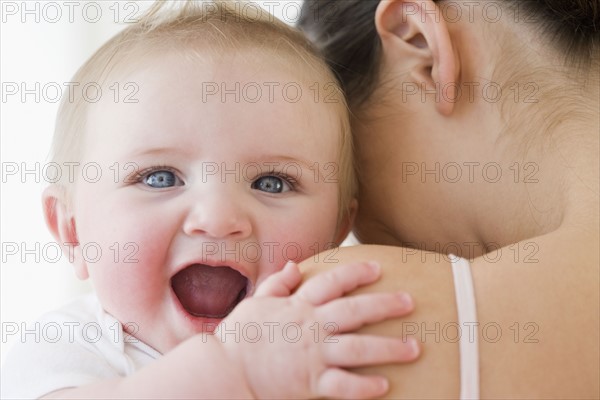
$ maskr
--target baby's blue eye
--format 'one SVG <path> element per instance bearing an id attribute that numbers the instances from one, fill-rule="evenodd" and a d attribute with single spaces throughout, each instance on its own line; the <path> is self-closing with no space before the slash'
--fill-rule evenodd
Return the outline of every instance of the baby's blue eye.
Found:
<path id="1" fill-rule="evenodd" d="M 270 193 L 279 193 L 286 192 L 291 190 L 290 185 L 281 178 L 274 176 L 264 176 L 259 178 L 252 183 L 252 189 L 255 189 Z"/>
<path id="2" fill-rule="evenodd" d="M 167 170 L 161 170 L 150 173 L 146 176 L 143 181 L 147 185 L 154 188 L 165 188 L 175 186 L 180 184 L 178 179 L 176 175 L 172 172 Z"/>

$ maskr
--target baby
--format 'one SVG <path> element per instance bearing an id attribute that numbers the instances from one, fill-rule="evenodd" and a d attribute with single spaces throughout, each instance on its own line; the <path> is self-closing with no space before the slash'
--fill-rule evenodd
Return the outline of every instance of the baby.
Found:
<path id="1" fill-rule="evenodd" d="M 346 107 L 334 77 L 300 34 L 246 3 L 186 3 L 173 8 L 159 2 L 139 21 L 114 37 L 93 55 L 74 76 L 74 82 L 99 84 L 104 95 L 95 104 L 82 97 L 63 100 L 56 125 L 53 161 L 63 166 L 71 162 L 95 166 L 98 173 L 70 182 L 63 180 L 45 189 L 43 201 L 48 227 L 70 258 L 79 279 L 91 279 L 96 293 L 59 311 L 45 316 L 40 322 L 58 329 L 57 340 L 28 340 L 17 345 L 3 367 L 2 397 L 93 398 L 153 397 L 234 398 L 303 398 L 326 397 L 368 398 L 385 394 L 388 382 L 382 377 L 361 375 L 342 368 L 412 360 L 419 354 L 415 341 L 348 333 L 363 325 L 407 314 L 413 306 L 406 294 L 374 294 L 341 298 L 346 293 L 378 279 L 378 265 L 366 263 L 337 267 L 304 283 L 295 263 L 340 243 L 349 231 L 355 209 L 351 138 Z"/>

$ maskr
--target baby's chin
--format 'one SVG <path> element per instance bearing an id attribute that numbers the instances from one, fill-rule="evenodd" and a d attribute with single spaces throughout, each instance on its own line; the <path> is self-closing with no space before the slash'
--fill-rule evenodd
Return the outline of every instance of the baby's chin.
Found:
<path id="1" fill-rule="evenodd" d="M 203 335 L 206 342 L 221 322 L 253 289 L 249 279 L 237 270 L 227 265 L 215 266 L 192 263 L 183 266 L 170 278 L 168 287 L 154 288 L 153 293 L 141 293 L 140 297 L 132 298 L 105 296 L 103 304 L 105 310 L 120 321 L 126 333 L 148 345 L 161 353 L 166 353 L 185 341 L 196 335 Z"/>

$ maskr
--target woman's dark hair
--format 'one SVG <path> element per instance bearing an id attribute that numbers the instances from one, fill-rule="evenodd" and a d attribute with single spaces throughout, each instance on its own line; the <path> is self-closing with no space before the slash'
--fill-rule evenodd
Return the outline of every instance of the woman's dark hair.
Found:
<path id="1" fill-rule="evenodd" d="M 378 80 L 378 74 L 381 44 L 375 28 L 374 20 L 375 12 L 380 0 L 305 0 L 298 26 L 321 51 L 330 67 L 336 74 L 348 99 L 349 109 L 354 110 L 366 100 L 373 91 Z"/>
<path id="2" fill-rule="evenodd" d="M 347 96 L 350 107 L 353 111 L 365 102 L 373 92 L 377 84 L 381 47 L 381 43 L 374 24 L 375 12 L 380 0 L 305 0 L 298 26 L 318 47 L 340 80 Z M 541 33 L 565 55 L 566 60 L 584 64 L 598 63 L 600 24 L 600 0 L 502 0 L 503 7 L 508 11 L 518 12 L 520 21 L 535 21 Z M 445 1 L 438 1 L 442 7 Z"/>

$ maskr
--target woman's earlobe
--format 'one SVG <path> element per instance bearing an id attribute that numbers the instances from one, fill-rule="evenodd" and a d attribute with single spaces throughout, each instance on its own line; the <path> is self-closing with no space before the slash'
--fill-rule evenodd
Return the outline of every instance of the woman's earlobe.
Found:
<path id="1" fill-rule="evenodd" d="M 411 89 L 428 94 L 435 93 L 435 103 L 437 111 L 446 116 L 452 113 L 456 97 L 455 93 L 459 76 L 459 67 L 448 27 L 437 4 L 430 0 L 413 1 L 401 0 L 382 0 L 376 10 L 375 21 L 376 28 L 382 42 L 383 56 L 387 65 L 410 76 Z"/>

